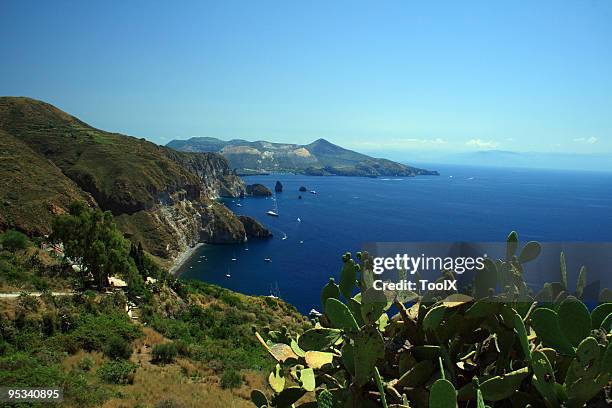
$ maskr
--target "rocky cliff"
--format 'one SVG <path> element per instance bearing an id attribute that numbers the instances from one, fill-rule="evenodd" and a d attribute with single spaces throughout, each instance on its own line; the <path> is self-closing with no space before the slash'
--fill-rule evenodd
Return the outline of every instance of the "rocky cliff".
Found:
<path id="1" fill-rule="evenodd" d="M 0 131 L 3 159 L 0 168 L 0 205 L 0 229 L 17 228 L 34 235 L 48 232 L 51 217 L 66 210 L 71 201 L 79 199 L 112 212 L 124 233 L 133 240 L 141 242 L 146 250 L 164 259 L 171 260 L 188 247 L 198 242 L 221 243 L 243 242 L 246 238 L 244 226 L 232 212 L 213 200 L 219 196 L 238 197 L 245 193 L 245 184 L 231 170 L 224 156 L 213 153 L 184 153 L 140 139 L 96 129 L 49 104 L 28 98 L 1 97 L 0 102 Z M 40 229 L 41 220 L 45 227 Z"/>

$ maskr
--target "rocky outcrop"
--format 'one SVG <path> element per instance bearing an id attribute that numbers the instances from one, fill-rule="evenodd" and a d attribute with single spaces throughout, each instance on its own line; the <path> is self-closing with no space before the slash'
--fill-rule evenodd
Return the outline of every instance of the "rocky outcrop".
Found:
<path id="1" fill-rule="evenodd" d="M 261 184 L 253 184 L 251 185 L 247 185 L 246 188 L 246 193 L 253 196 L 260 196 L 267 197 L 272 196 L 272 193 L 270 189 L 269 189 L 265 186 Z"/>
<path id="2" fill-rule="evenodd" d="M 241 215 L 237 218 L 243 223 L 244 227 L 247 237 L 252 238 L 267 238 L 272 236 L 271 232 L 264 226 L 260 222 L 249 216 Z"/>
<path id="3" fill-rule="evenodd" d="M 299 189 L 300 192 L 306 192 L 307 190 L 308 189 L 304 186 L 300 186 Z"/>
<path id="4" fill-rule="evenodd" d="M 132 214 L 126 214 L 116 217 L 117 224 L 127 237 L 133 241 L 142 243 L 144 249 L 156 256 L 170 260 L 177 258 L 183 252 L 199 243 L 222 244 L 243 243 L 246 239 L 245 227 L 235 214 L 222 204 L 212 200 L 194 201 L 185 200 L 177 201 L 171 205 L 159 205 L 149 211 L 142 211 Z"/>
<path id="5" fill-rule="evenodd" d="M 283 187 L 280 181 L 276 181 L 275 188 L 275 192 L 281 192 L 283 191 Z"/>

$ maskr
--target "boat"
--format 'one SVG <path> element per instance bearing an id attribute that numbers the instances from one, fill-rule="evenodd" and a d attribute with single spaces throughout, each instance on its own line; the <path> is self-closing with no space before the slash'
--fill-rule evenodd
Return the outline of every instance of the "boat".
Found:
<path id="1" fill-rule="evenodd" d="M 284 232 L 283 235 L 282 240 L 286 240 L 287 238 L 287 236 Z"/>
<path id="2" fill-rule="evenodd" d="M 230 270 L 228 266 L 227 274 L 226 272 L 225 276 L 229 278 L 230 276 L 231 278 Z"/>
<path id="3" fill-rule="evenodd" d="M 271 258 L 264 258 L 264 261 L 267 262 L 271 262 L 272 261 Z"/>
<path id="4" fill-rule="evenodd" d="M 274 208 L 271 210 L 267 211 L 267 213 L 266 214 L 271 216 L 278 217 L 279 216 L 278 211 L 277 202 L 275 197 L 273 197 L 274 203 Z"/>
<path id="5" fill-rule="evenodd" d="M 310 193 L 315 195 L 318 193 L 314 190 L 311 190 Z"/>
<path id="6" fill-rule="evenodd" d="M 299 242 L 300 244 L 304 244 L 302 243 L 305 241 L 301 240 Z"/>
<path id="7" fill-rule="evenodd" d="M 297 221 L 297 222 L 301 222 L 301 220 L 298 216 Z"/>
<path id="8" fill-rule="evenodd" d="M 238 207 L 242 207 L 242 204 L 238 203 L 237 204 Z"/>

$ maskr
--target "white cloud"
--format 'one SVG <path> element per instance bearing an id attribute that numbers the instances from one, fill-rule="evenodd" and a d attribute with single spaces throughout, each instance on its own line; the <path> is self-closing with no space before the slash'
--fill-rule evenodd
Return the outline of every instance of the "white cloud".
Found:
<path id="1" fill-rule="evenodd" d="M 481 139 L 472 139 L 467 142 L 466 143 L 467 146 L 482 149 L 491 149 L 495 148 L 499 146 L 499 143 L 495 141 L 489 140 L 486 141 Z"/>
<path id="2" fill-rule="evenodd" d="M 402 144 L 410 144 L 433 145 L 438 145 L 445 144 L 448 142 L 445 140 L 440 138 L 430 139 L 407 138 L 397 138 L 395 139 L 391 139 L 392 144 L 393 143 Z"/>
<path id="3" fill-rule="evenodd" d="M 574 142 L 580 143 L 593 144 L 597 143 L 599 139 L 596 137 L 590 137 L 588 138 L 582 137 L 578 138 L 573 139 Z"/>

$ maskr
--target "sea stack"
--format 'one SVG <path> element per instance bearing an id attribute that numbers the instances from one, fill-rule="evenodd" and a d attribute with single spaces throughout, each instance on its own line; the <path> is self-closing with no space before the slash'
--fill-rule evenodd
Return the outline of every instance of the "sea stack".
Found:
<path id="1" fill-rule="evenodd" d="M 299 189 L 300 192 L 306 192 L 307 190 L 308 189 L 304 186 L 301 186 Z"/>
<path id="2" fill-rule="evenodd" d="M 253 196 L 263 196 L 265 197 L 272 196 L 272 192 L 265 186 L 261 184 L 253 184 L 251 185 L 247 185 L 246 188 L 246 193 Z"/>
<path id="3" fill-rule="evenodd" d="M 283 187 L 280 181 L 276 181 L 275 188 L 275 192 L 277 192 L 278 193 L 283 191 Z"/>

